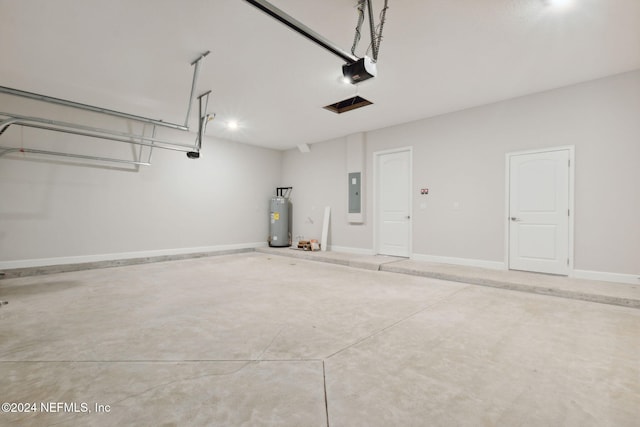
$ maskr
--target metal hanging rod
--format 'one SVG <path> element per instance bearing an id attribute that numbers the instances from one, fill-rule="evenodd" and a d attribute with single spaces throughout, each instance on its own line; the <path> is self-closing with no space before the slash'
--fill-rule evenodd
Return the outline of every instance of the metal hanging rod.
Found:
<path id="1" fill-rule="evenodd" d="M 0 116 L 5 116 L 5 119 L 0 119 L 0 136 L 12 125 L 15 125 L 100 139 L 121 142 L 141 146 L 150 147 L 148 162 L 134 160 L 111 158 L 26 148 L 0 147 L 0 157 L 9 153 L 18 152 L 57 156 L 146 166 L 150 165 L 151 155 L 154 148 L 185 152 L 189 158 L 198 158 L 207 123 L 216 116 L 206 113 L 210 91 L 198 96 L 199 107 L 198 130 L 195 143 L 191 145 L 178 143 L 156 138 L 156 127 L 160 126 L 182 131 L 189 131 L 188 123 L 197 86 L 197 82 L 202 60 L 211 52 L 207 51 L 191 63 L 194 69 L 189 101 L 184 125 L 172 123 L 72 101 L 6 87 L 0 85 L 0 93 L 23 97 L 82 110 L 100 113 L 141 123 L 153 125 L 153 132 L 151 137 L 67 122 L 0 112 Z"/>
<path id="2" fill-rule="evenodd" d="M 89 137 L 127 143 L 129 144 L 176 151 L 187 153 L 188 157 L 193 159 L 198 158 L 207 123 L 216 116 L 204 113 L 207 109 L 210 90 L 198 96 L 199 108 L 198 134 L 194 145 L 181 144 L 156 138 L 156 125 L 153 126 L 153 133 L 151 137 L 76 124 L 72 123 L 19 115 L 14 115 L 0 122 L 0 136 L 9 126 L 14 125 Z M 0 153 L 0 157 L 11 152 L 19 151 L 29 153 L 56 155 L 94 160 L 147 165 L 151 163 L 134 162 L 127 160 L 81 155 L 50 151 L 10 148 Z M 9 116 L 9 113 L 0 112 L 0 116 Z"/>
<path id="3" fill-rule="evenodd" d="M 125 138 L 120 138 L 113 136 L 91 134 L 86 132 L 76 131 L 68 129 L 62 129 L 48 126 L 33 124 L 23 124 L 22 126 L 45 130 L 70 134 L 89 137 L 112 141 L 128 143 L 129 144 L 176 151 L 187 152 L 191 151 L 194 148 L 190 146 L 180 146 L 186 148 L 181 148 L 177 146 L 161 145 L 157 142 L 149 142 L 137 141 Z"/>
<path id="4" fill-rule="evenodd" d="M 0 93 L 8 94 L 64 106 L 103 114 L 155 125 L 185 131 L 189 131 L 188 122 L 193 101 L 199 72 L 200 63 L 211 51 L 207 51 L 190 64 L 195 66 L 193 76 L 188 109 L 184 125 L 167 122 L 160 120 L 131 114 L 68 100 L 2 86 L 0 86 Z"/>
<path id="5" fill-rule="evenodd" d="M 195 145 L 190 145 L 177 143 L 152 137 L 98 128 L 66 122 L 12 114 L 0 112 L 0 116 L 10 116 L 10 118 L 0 122 L 0 136 L 11 124 L 27 127 L 72 134 L 122 142 L 139 145 L 152 146 L 156 148 L 171 149 L 179 151 L 189 151 L 193 149 Z M 148 141 L 151 143 L 146 143 L 141 141 Z M 177 148 L 182 146 L 184 149 Z"/>
<path id="6" fill-rule="evenodd" d="M 8 94 L 64 106 L 103 114 L 136 121 L 185 131 L 189 130 L 186 126 L 162 121 L 113 110 L 72 101 L 35 93 L 20 90 L 6 87 L 0 85 L 0 93 Z"/>
<path id="7" fill-rule="evenodd" d="M 17 152 L 39 154 L 56 156 L 91 160 L 109 162 L 127 164 L 146 166 L 150 166 L 152 163 L 131 160 L 110 158 L 101 157 L 95 156 L 83 155 L 50 151 L 25 148 L 16 148 L 10 147 L 0 151 L 0 157 L 13 152 Z"/>
<path id="8" fill-rule="evenodd" d="M 348 63 L 356 62 L 359 58 L 345 51 L 335 44 L 286 13 L 268 2 L 264 0 L 244 0 L 295 31 L 339 57 Z"/>
<path id="9" fill-rule="evenodd" d="M 199 154 L 202 144 L 202 142 L 208 121 L 212 119 L 216 116 L 211 117 L 206 113 L 209 97 L 211 90 L 198 96 L 199 110 L 199 114 L 198 133 L 196 141 L 196 145 L 194 151 L 187 152 L 187 157 L 194 159 L 199 158 Z"/>

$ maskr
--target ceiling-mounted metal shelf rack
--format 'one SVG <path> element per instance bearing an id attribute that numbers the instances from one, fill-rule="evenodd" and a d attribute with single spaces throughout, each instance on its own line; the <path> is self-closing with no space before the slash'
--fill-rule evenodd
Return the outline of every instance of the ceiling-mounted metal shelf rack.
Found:
<path id="1" fill-rule="evenodd" d="M 199 111 L 198 130 L 194 144 L 183 144 L 164 139 L 156 138 L 156 128 L 161 127 L 181 131 L 189 131 L 189 120 L 197 86 L 197 82 L 202 61 L 210 52 L 208 50 L 191 63 L 194 69 L 188 106 L 184 124 L 178 124 L 81 103 L 77 102 L 7 87 L 0 86 L 0 93 L 68 107 L 115 117 L 140 123 L 152 125 L 152 135 L 150 136 L 95 127 L 76 123 L 22 115 L 8 112 L 0 112 L 0 137 L 12 125 L 39 129 L 47 131 L 58 132 L 105 140 L 121 142 L 144 147 L 149 147 L 149 156 L 147 161 L 114 158 L 64 152 L 52 150 L 44 150 L 22 147 L 0 147 L 0 157 L 10 153 L 17 152 L 66 157 L 105 162 L 122 163 L 146 166 L 150 165 L 151 153 L 154 148 L 185 152 L 189 158 L 198 158 L 207 124 L 216 115 L 207 113 L 210 90 L 198 96 Z"/>

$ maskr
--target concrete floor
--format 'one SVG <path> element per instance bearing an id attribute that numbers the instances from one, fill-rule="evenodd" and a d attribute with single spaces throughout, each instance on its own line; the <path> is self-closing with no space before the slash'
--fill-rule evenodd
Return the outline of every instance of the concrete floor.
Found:
<path id="1" fill-rule="evenodd" d="M 385 271 L 374 271 L 259 252 L 7 279 L 0 281 L 0 299 L 10 301 L 0 309 L 0 387 L 2 402 L 36 403 L 36 412 L 0 412 L 0 425 L 67 426 L 431 426 L 637 426 L 640 418 L 640 312 L 638 308 L 508 290 Z"/>

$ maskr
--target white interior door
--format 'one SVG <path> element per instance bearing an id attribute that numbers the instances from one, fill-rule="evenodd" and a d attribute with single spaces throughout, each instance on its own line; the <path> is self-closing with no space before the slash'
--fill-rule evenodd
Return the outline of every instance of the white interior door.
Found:
<path id="1" fill-rule="evenodd" d="M 515 155 L 510 156 L 509 165 L 509 269 L 566 275 L 569 271 L 569 219 L 570 181 L 569 150 L 552 151 Z"/>
<path id="2" fill-rule="evenodd" d="M 381 254 L 404 257 L 409 257 L 410 253 L 411 218 L 411 202 L 410 198 L 411 182 L 411 149 L 406 150 L 376 154 L 376 207 L 377 253 Z"/>

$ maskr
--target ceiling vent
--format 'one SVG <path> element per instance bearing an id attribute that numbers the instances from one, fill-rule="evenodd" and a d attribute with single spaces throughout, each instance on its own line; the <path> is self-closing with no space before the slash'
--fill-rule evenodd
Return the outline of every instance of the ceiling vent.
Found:
<path id="1" fill-rule="evenodd" d="M 356 109 L 369 105 L 373 104 L 373 103 L 359 96 L 354 96 L 354 97 L 340 101 L 336 103 L 326 106 L 324 108 L 335 113 L 339 114 Z"/>

